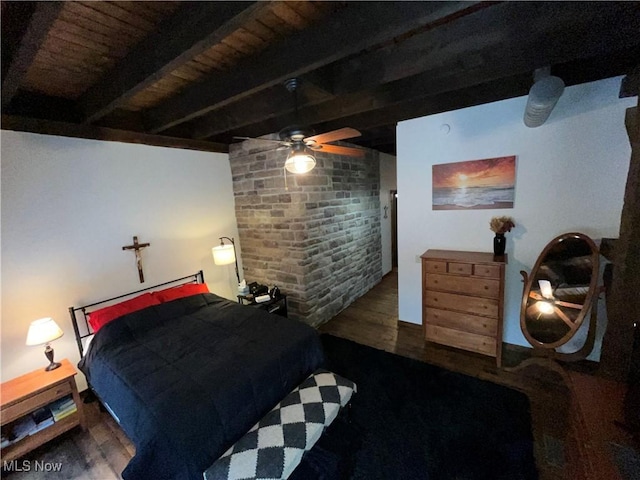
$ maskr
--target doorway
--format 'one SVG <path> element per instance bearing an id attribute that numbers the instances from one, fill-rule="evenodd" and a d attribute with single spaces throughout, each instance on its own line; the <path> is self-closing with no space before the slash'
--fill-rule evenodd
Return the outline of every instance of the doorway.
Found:
<path id="1" fill-rule="evenodd" d="M 397 225 L 397 190 L 390 190 L 391 220 L 391 236 L 392 258 L 392 268 L 397 270 L 398 264 L 398 258 Z"/>

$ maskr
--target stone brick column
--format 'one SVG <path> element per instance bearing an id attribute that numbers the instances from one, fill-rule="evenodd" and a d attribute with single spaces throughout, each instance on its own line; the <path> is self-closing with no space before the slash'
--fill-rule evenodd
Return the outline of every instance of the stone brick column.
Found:
<path id="1" fill-rule="evenodd" d="M 381 235 L 379 205 L 379 157 L 377 152 L 367 149 L 365 158 L 355 158 L 323 153 L 316 153 L 317 165 L 310 173 L 299 175 L 287 173 L 285 189 L 284 164 L 288 150 L 261 151 L 269 147 L 269 143 L 250 140 L 230 147 L 230 155 L 236 213 L 245 279 L 269 285 L 278 285 L 283 293 L 288 294 L 290 316 L 316 326 L 330 319 L 379 282 L 381 278 Z"/>

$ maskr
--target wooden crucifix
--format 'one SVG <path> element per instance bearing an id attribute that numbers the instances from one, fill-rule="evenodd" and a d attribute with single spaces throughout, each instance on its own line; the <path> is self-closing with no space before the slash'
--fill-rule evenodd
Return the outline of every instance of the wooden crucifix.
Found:
<path id="1" fill-rule="evenodd" d="M 133 244 L 128 246 L 123 246 L 121 250 L 134 250 L 136 258 L 138 271 L 139 275 L 140 283 L 144 283 L 144 277 L 142 265 L 141 249 L 150 246 L 150 243 L 138 243 L 138 236 L 133 236 Z"/>

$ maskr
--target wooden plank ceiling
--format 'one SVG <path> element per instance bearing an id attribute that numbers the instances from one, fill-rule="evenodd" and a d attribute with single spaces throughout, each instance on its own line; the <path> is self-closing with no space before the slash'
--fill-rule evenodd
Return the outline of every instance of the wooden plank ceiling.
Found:
<path id="1" fill-rule="evenodd" d="M 236 136 L 258 136 L 273 133 L 288 125 L 302 123 L 320 133 L 349 125 L 364 134 L 351 142 L 394 154 L 396 122 L 406 119 L 527 94 L 535 68 L 548 66 L 569 85 L 633 72 L 640 58 L 640 2 L 389 2 L 265 1 L 261 2 L 115 1 L 2 2 L 2 128 L 81 137 L 106 139 L 225 152 Z M 282 85 L 288 78 L 300 78 L 297 113 L 292 96 Z"/>

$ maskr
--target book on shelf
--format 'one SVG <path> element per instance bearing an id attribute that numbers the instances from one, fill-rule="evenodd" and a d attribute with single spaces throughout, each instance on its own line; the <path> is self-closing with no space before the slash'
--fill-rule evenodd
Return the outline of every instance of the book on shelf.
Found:
<path id="1" fill-rule="evenodd" d="M 51 426 L 56 422 L 76 412 L 77 408 L 72 396 L 68 395 L 34 411 L 20 418 L 9 424 L 2 427 L 2 432 L 0 440 L 0 448 L 4 448 L 17 442 L 30 435 L 33 435 Z"/>
<path id="2" fill-rule="evenodd" d="M 32 435 L 54 424 L 54 417 L 49 407 L 47 406 L 39 409 L 33 412 L 31 416 L 36 426 L 29 432 L 29 435 Z"/>
<path id="3" fill-rule="evenodd" d="M 46 428 L 47 428 L 55 423 L 53 417 L 52 417 L 47 420 L 41 423 L 36 425 L 29 433 L 29 435 L 33 435 Z"/>
<path id="4" fill-rule="evenodd" d="M 57 411 L 63 410 L 68 407 L 75 404 L 72 395 L 68 395 L 50 403 L 48 406 L 53 414 Z"/>
<path id="5" fill-rule="evenodd" d="M 73 400 L 72 396 L 67 396 L 55 401 L 48 405 L 51 412 L 55 421 L 58 421 L 73 413 L 77 411 L 77 406 Z"/>
<path id="6" fill-rule="evenodd" d="M 54 414 L 54 419 L 56 422 L 61 420 L 70 415 L 77 412 L 77 407 L 74 406 L 73 408 Z"/>
<path id="7" fill-rule="evenodd" d="M 38 409 L 34 411 L 31 415 L 36 425 L 38 425 L 51 419 L 52 419 L 52 413 L 50 409 L 46 406 Z"/>
<path id="8" fill-rule="evenodd" d="M 29 435 L 31 431 L 35 429 L 36 425 L 31 415 L 27 415 L 15 421 L 9 428 L 6 438 L 9 442 L 6 446 L 2 441 L 4 447 L 14 443 L 18 442 Z"/>

